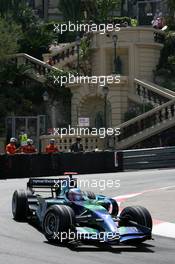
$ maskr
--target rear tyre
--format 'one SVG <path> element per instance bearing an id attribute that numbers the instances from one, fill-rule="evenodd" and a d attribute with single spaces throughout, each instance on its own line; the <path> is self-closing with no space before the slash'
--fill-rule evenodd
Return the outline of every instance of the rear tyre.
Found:
<path id="1" fill-rule="evenodd" d="M 23 190 L 16 190 L 13 195 L 12 200 L 12 213 L 15 220 L 20 221 L 26 221 L 27 219 L 28 211 L 29 211 L 27 199 L 27 195 L 25 191 Z"/>
<path id="2" fill-rule="evenodd" d="M 43 232 L 46 238 L 49 242 L 55 243 L 55 242 L 59 243 L 63 243 L 69 241 L 68 234 L 69 231 L 73 232 L 75 228 L 75 214 L 73 210 L 69 206 L 61 205 L 52 205 L 46 212 L 43 222 Z"/>
<path id="3" fill-rule="evenodd" d="M 150 228 L 152 231 L 152 218 L 148 210 L 145 208 L 141 206 L 133 206 L 131 207 L 127 207 L 123 209 L 120 215 L 121 221 L 121 222 L 120 226 L 125 225 L 127 224 L 128 220 L 134 221 L 135 222 L 140 225 Z"/>

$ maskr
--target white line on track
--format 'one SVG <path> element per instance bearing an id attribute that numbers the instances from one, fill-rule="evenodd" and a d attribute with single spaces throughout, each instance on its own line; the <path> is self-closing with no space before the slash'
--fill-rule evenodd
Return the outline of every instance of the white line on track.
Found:
<path id="1" fill-rule="evenodd" d="M 165 222 L 166 221 L 157 220 L 153 219 L 153 229 L 152 233 L 155 235 L 163 236 L 164 237 L 175 238 L 175 223 Z M 175 184 L 174 186 L 168 186 L 154 189 L 146 190 L 141 192 L 129 194 L 123 195 L 121 195 L 113 198 L 118 201 L 119 207 L 123 202 L 127 201 L 127 200 L 137 196 L 142 195 L 146 193 L 152 192 L 169 189 L 170 188 L 175 188 Z"/>
<path id="2" fill-rule="evenodd" d="M 157 235 L 171 238 L 175 238 L 175 224 L 173 223 L 167 222 L 163 222 L 161 223 L 156 224 L 158 225 L 153 225 L 153 231 L 152 231 L 154 235 Z"/>

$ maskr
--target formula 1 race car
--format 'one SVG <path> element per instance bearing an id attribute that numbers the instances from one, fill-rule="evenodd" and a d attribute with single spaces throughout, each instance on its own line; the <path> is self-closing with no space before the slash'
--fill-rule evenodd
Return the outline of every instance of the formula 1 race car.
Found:
<path id="1" fill-rule="evenodd" d="M 96 195 L 92 192 L 82 192 L 77 186 L 77 180 L 70 174 L 63 177 L 53 178 L 31 178 L 27 184 L 27 190 L 16 190 L 13 195 L 12 202 L 12 211 L 14 219 L 18 221 L 27 221 L 31 220 L 39 224 L 46 239 L 50 242 L 56 242 L 60 243 L 64 242 L 72 244 L 74 243 L 103 242 L 108 245 L 117 245 L 121 243 L 141 243 L 144 241 L 152 238 L 152 219 L 150 214 L 146 208 L 140 206 L 126 207 L 119 213 L 119 208 L 116 200 L 103 195 Z"/>

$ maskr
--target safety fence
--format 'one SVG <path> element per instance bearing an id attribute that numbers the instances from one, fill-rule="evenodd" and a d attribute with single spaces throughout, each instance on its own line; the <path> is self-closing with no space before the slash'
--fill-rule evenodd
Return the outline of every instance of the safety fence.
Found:
<path id="1" fill-rule="evenodd" d="M 11 156 L 9 155 L 0 155 L 0 179 L 21 178 L 62 175 L 66 172 L 76 172 L 79 174 L 108 173 L 113 172 L 117 172 L 133 170 L 171 168 L 175 168 L 175 147 L 163 147 L 159 148 L 137 149 L 130 150 L 116 151 L 93 152 L 75 153 L 40 154 L 20 154 Z"/>
<path id="2" fill-rule="evenodd" d="M 158 148 L 154 148 L 140 149 L 127 150 L 123 151 L 123 169 L 126 170 L 135 170 L 148 169 L 171 168 L 175 167 L 175 147 L 162 147 Z"/>
<path id="3" fill-rule="evenodd" d="M 66 172 L 77 172 L 78 174 L 101 173 L 123 171 L 122 158 L 122 152 L 110 151 L 104 152 L 96 152 L 74 153 L 68 153 L 46 154 L 29 154 L 5 155 L 0 155 L 0 179 L 21 178 L 35 177 L 44 176 L 49 176 L 62 175 Z"/>

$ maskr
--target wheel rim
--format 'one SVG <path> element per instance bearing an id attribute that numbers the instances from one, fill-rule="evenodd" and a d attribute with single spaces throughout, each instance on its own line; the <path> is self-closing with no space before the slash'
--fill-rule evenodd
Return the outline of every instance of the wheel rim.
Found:
<path id="1" fill-rule="evenodd" d="M 48 235 L 54 235 L 52 234 L 56 233 L 58 222 L 58 220 L 55 215 L 56 214 L 50 213 L 46 216 L 45 223 L 45 230 Z"/>

